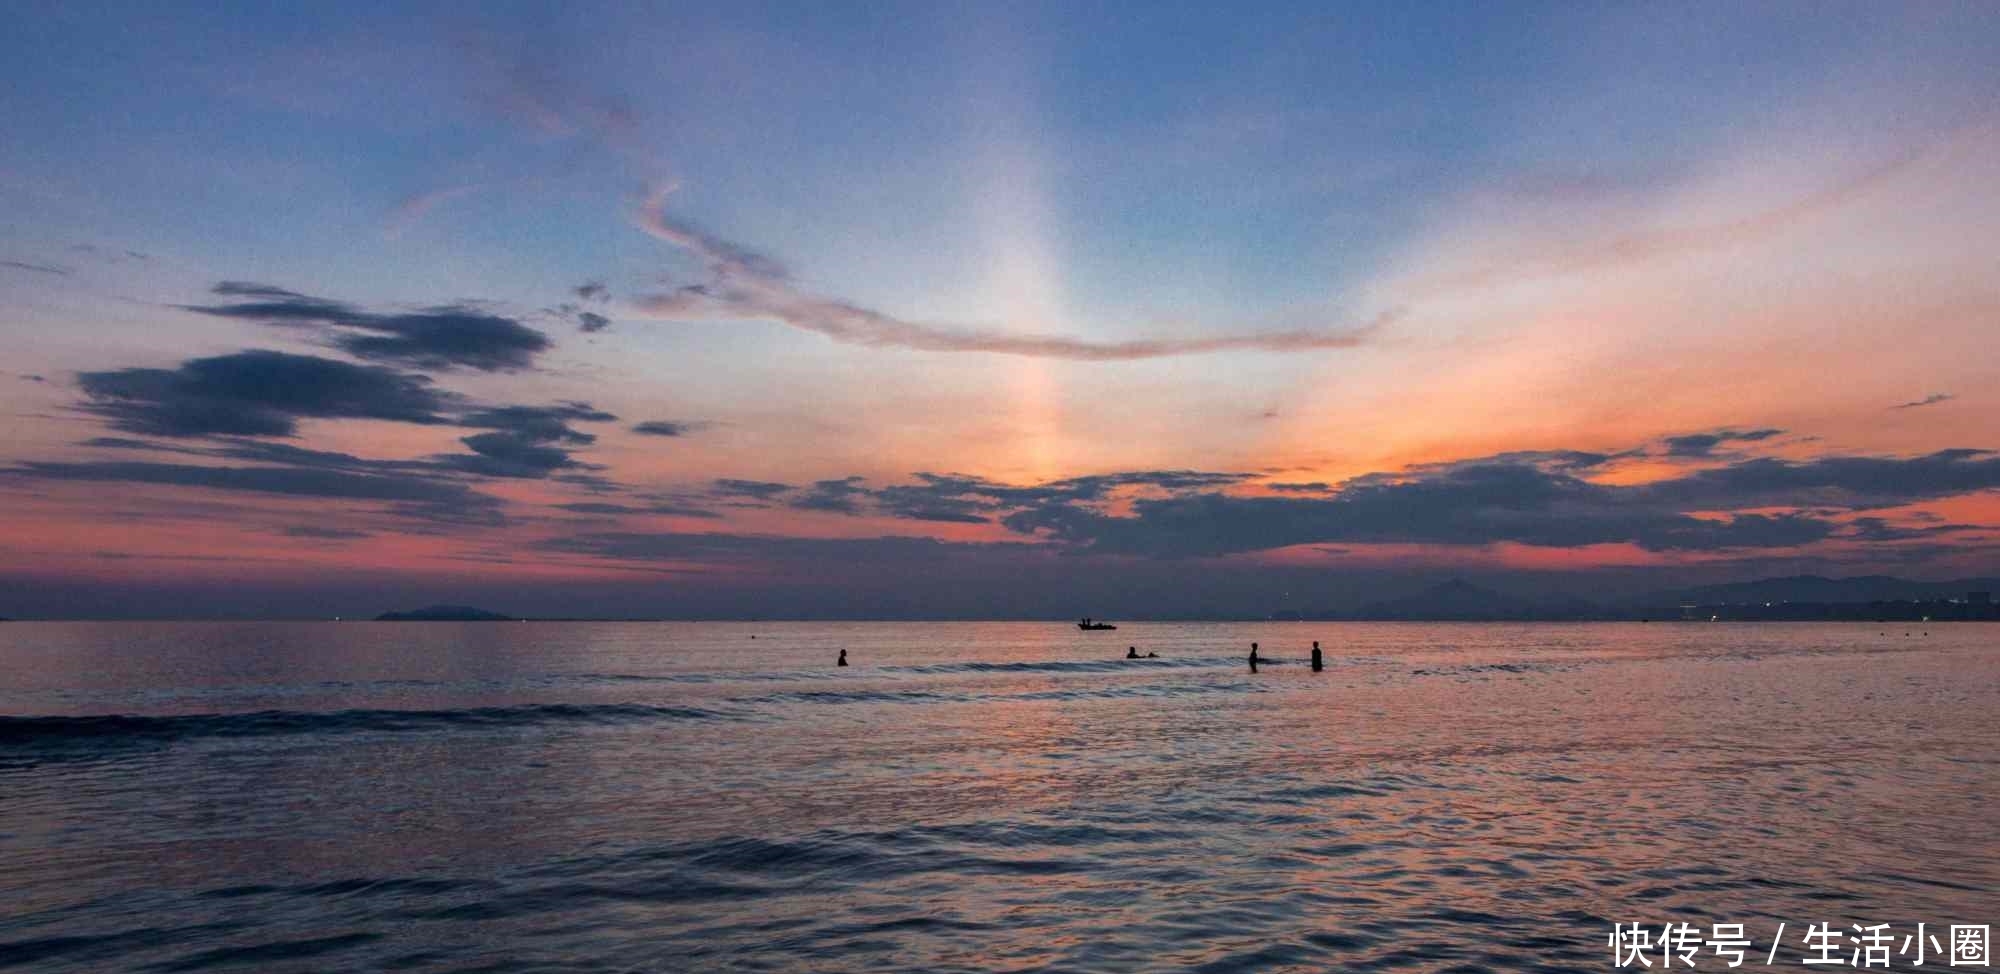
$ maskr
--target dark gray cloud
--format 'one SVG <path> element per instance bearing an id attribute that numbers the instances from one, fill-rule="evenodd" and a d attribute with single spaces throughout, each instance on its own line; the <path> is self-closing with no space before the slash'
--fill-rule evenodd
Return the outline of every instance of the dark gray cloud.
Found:
<path id="1" fill-rule="evenodd" d="M 121 437 L 95 437 L 79 442 L 81 446 L 112 449 L 154 450 L 174 451 L 178 448 L 152 441 Z"/>
<path id="2" fill-rule="evenodd" d="M 1530 466 L 1543 470 L 1563 472 L 1583 471 L 1598 467 L 1615 460 L 1644 455 L 1643 448 L 1612 453 L 1569 450 L 1543 450 L 1509 451 L 1482 457 L 1417 465 L 1404 472 L 1442 472 L 1469 466 L 1486 466 L 1494 464 L 1509 464 Z"/>
<path id="3" fill-rule="evenodd" d="M 608 329 L 612 323 L 612 319 L 599 311 L 591 310 L 591 306 L 602 306 L 609 303 L 611 296 L 608 286 L 603 281 L 593 280 L 571 288 L 570 292 L 576 300 L 558 305 L 553 311 L 559 315 L 574 321 L 580 331 L 587 334 L 599 333 Z"/>
<path id="4" fill-rule="evenodd" d="M 674 503 L 665 501 L 654 501 L 645 508 L 646 513 L 652 514 L 705 519 L 720 519 L 724 515 L 711 509 L 689 504 Z"/>
<path id="5" fill-rule="evenodd" d="M 215 466 L 129 461 L 71 462 L 26 462 L 0 470 L 3 475 L 48 480 L 139 483 L 332 499 L 407 502 L 487 509 L 497 506 L 497 499 L 461 484 L 420 476 L 388 476 L 319 468 Z"/>
<path id="6" fill-rule="evenodd" d="M 575 302 L 566 302 L 546 310 L 546 313 L 574 323 L 581 332 L 588 334 L 595 334 L 608 329 L 613 320 L 601 312 L 591 310 Z"/>
<path id="7" fill-rule="evenodd" d="M 1331 490 L 1331 485 L 1325 482 L 1316 481 L 1312 482 L 1277 482 L 1265 484 L 1265 488 L 1270 490 L 1291 493 L 1324 493 Z"/>
<path id="8" fill-rule="evenodd" d="M 816 538 L 728 533 L 636 532 L 606 532 L 582 534 L 543 541 L 539 546 L 547 550 L 633 561 L 698 561 L 713 562 L 783 560 L 831 562 L 844 565 L 947 561 L 961 554 L 1006 551 L 1034 553 L 1035 545 L 1008 543 L 962 543 L 917 536 L 882 536 L 866 538 Z"/>
<path id="9" fill-rule="evenodd" d="M 1888 507 L 2000 488 L 2000 456 L 1985 450 L 1956 449 L 1910 458 L 1831 456 L 1799 461 L 1764 458 L 1750 459 L 1631 489 L 1651 501 L 1691 510 L 1723 510 L 1757 507 L 1825 507 L 1852 510 Z"/>
<path id="10" fill-rule="evenodd" d="M 1047 487 L 987 495 L 1007 528 L 1091 553 L 1164 557 L 1213 556 L 1306 544 L 1355 543 L 1478 545 L 1508 542 L 1552 548 L 1621 543 L 1656 551 L 1713 551 L 1800 546 L 1839 536 L 1870 540 L 1893 540 L 1913 536 L 1875 520 L 1841 521 L 1851 513 L 2000 488 L 2000 455 L 1978 450 L 1951 450 L 1920 457 L 1825 457 L 1801 462 L 1766 458 L 1743 460 L 1664 481 L 1628 486 L 1593 483 L 1540 457 L 1508 455 L 1354 478 L 1328 496 L 1245 496 L 1201 488 L 1133 498 L 1126 514 L 1108 510 L 1101 497 L 1048 491 Z"/>
<path id="11" fill-rule="evenodd" d="M 458 425 L 474 428 L 498 430 L 515 434 L 535 442 L 586 445 L 595 441 L 596 436 L 574 429 L 572 422 L 611 422 L 619 419 L 615 415 L 598 409 L 585 402 L 570 401 L 551 406 L 533 406 L 511 405 L 480 409 L 460 416 Z"/>
<path id="12" fill-rule="evenodd" d="M 585 466 L 573 458 L 568 451 L 532 436 L 511 432 L 487 432 L 460 439 L 473 453 L 441 455 L 432 458 L 441 466 L 479 476 L 508 478 L 539 479 L 566 468 Z"/>
<path id="13" fill-rule="evenodd" d="M 103 449 L 134 450 L 248 462 L 300 469 L 333 470 L 388 477 L 413 476 L 434 476 L 456 472 L 455 468 L 430 460 L 392 460 L 365 458 L 349 453 L 312 449 L 270 440 L 230 437 L 214 437 L 197 446 L 182 442 L 165 442 L 113 437 L 96 437 L 82 441 L 79 445 Z"/>
<path id="14" fill-rule="evenodd" d="M 1944 393 L 1935 393 L 1921 399 L 1902 403 L 1890 408 L 1901 410 L 1925 407 L 1949 401 L 1955 398 L 1952 394 Z"/>
<path id="15" fill-rule="evenodd" d="M 572 426 L 572 422 L 612 422 L 618 418 L 587 403 L 571 401 L 551 406 L 504 406 L 481 409 L 460 417 L 459 425 L 492 430 L 460 439 L 472 455 L 443 455 L 432 458 L 438 465 L 479 476 L 540 479 L 565 469 L 599 469 L 574 459 L 568 447 L 588 445 L 597 438 Z"/>
<path id="16" fill-rule="evenodd" d="M 288 537 L 318 540 L 338 541 L 357 540 L 372 537 L 370 532 L 355 530 L 303 525 L 286 527 L 279 532 Z"/>
<path id="17" fill-rule="evenodd" d="M 423 460 L 378 460 L 255 438 L 291 430 L 287 424 L 238 424 L 231 430 L 218 430 L 219 422 L 208 422 L 208 411 L 193 414 L 203 422 L 177 422 L 167 429 L 152 422 L 152 414 L 141 414 L 147 424 L 137 424 L 99 401 L 89 407 L 112 414 L 113 426 L 168 436 L 203 436 L 209 443 L 192 446 L 105 436 L 84 440 L 84 445 L 113 450 L 151 450 L 312 470 L 343 470 L 376 476 L 495 476 L 499 478 L 544 478 L 561 470 L 597 470 L 572 456 L 573 446 L 587 446 L 597 438 L 573 426 L 571 422 L 611 422 L 619 417 L 584 402 L 559 402 L 553 406 L 482 406 L 452 417 L 426 413 L 424 422 L 485 430 L 459 439 L 471 454 L 437 454 Z M 341 368 L 379 368 L 331 362 Z M 180 412 L 169 412 L 173 419 L 185 420 Z"/>
<path id="18" fill-rule="evenodd" d="M 781 483 L 739 479 L 724 478 L 713 481 L 709 493 L 719 497 L 732 499 L 740 503 L 745 501 L 760 504 L 768 503 L 796 489 L 793 485 Z"/>
<path id="19" fill-rule="evenodd" d="M 222 563 L 271 561 L 277 559 L 230 555 L 172 554 L 138 553 L 108 550 L 99 550 L 90 553 L 92 557 L 105 560 L 122 561 L 132 560 L 151 561 L 222 562 Z"/>
<path id="20" fill-rule="evenodd" d="M 437 370 L 465 367 L 483 371 L 514 371 L 531 367 L 536 356 L 552 346 L 546 335 L 515 320 L 468 304 L 448 304 L 395 313 L 372 313 L 345 302 L 310 296 L 268 285 L 244 282 L 222 282 L 212 289 L 215 295 L 233 300 L 224 304 L 184 306 L 192 312 L 274 326 L 322 330 L 332 345 L 359 358 Z"/>
<path id="21" fill-rule="evenodd" d="M 0 260 L 0 268 L 5 268 L 29 272 L 60 276 L 68 276 L 72 273 L 69 269 L 58 266 L 11 260 Z"/>
<path id="22" fill-rule="evenodd" d="M 178 449 L 173 452 L 309 469 L 339 470 L 385 476 L 432 474 L 437 472 L 436 465 L 420 460 L 387 460 L 366 458 L 342 452 L 303 448 L 286 443 L 251 439 L 227 439 L 208 447 Z"/>
<path id="23" fill-rule="evenodd" d="M 181 437 L 216 435 L 291 436 L 301 418 L 379 419 L 433 425 L 450 422 L 444 413 L 459 405 L 457 397 L 434 387 L 427 377 L 386 368 L 273 351 L 255 350 L 190 360 L 173 369 L 132 368 L 79 374 L 79 384 L 89 401 L 84 408 L 108 419 L 116 429 L 151 435 Z"/>
<path id="24" fill-rule="evenodd" d="M 786 503 L 798 509 L 852 515 L 876 514 L 912 520 L 955 523 L 990 522 L 994 513 L 1045 501 L 1094 501 L 1123 490 L 1177 491 L 1231 486 L 1250 479 L 1250 475 L 1186 471 L 1145 471 L 1078 477 L 1029 486 L 1008 485 L 968 476 L 921 472 L 914 475 L 915 483 L 872 489 L 858 476 L 819 481 L 805 488 L 783 483 L 723 478 L 712 482 L 705 492 L 708 498 L 728 507 L 764 507 L 792 495 Z M 676 498 L 675 503 L 698 505 L 699 498 Z"/>
<path id="25" fill-rule="evenodd" d="M 996 508 L 996 502 L 976 492 L 977 483 L 919 473 L 920 485 L 889 486 L 873 492 L 872 498 L 881 511 L 895 517 L 913 520 L 949 523 L 984 523 L 990 520 L 989 512 Z"/>
<path id="26" fill-rule="evenodd" d="M 624 485 L 610 478 L 598 474 L 583 472 L 569 471 L 553 475 L 550 480 L 578 487 L 586 492 L 599 495 L 617 493 L 625 490 Z"/>
<path id="27" fill-rule="evenodd" d="M 577 513 L 608 516 L 643 515 L 663 515 L 709 519 L 719 519 L 722 515 L 715 511 L 698 506 L 668 501 L 653 501 L 642 505 L 624 504 L 604 502 L 577 502 L 554 505 L 557 509 Z"/>
<path id="28" fill-rule="evenodd" d="M 1727 443 L 1763 441 L 1783 434 L 1784 430 L 1767 428 L 1742 431 L 1724 429 L 1711 432 L 1668 437 L 1664 441 L 1668 449 L 1668 455 L 1676 457 L 1706 457 L 1711 455 L 1718 446 Z"/>
<path id="29" fill-rule="evenodd" d="M 574 502 L 554 505 L 556 509 L 577 513 L 609 516 L 646 513 L 645 508 L 630 505 L 607 502 Z"/>
<path id="30" fill-rule="evenodd" d="M 448 530 L 505 524 L 505 501 L 467 486 L 467 478 L 560 478 L 591 492 L 616 492 L 625 489 L 571 455 L 597 439 L 581 426 L 618 418 L 583 401 L 547 405 L 481 404 L 435 387 L 430 377 L 385 366 L 265 350 L 248 351 L 190 360 L 174 368 L 131 368 L 81 373 L 82 410 L 102 417 L 111 428 L 148 437 L 100 436 L 82 442 L 90 448 L 198 457 L 206 462 L 102 461 L 76 463 L 31 462 L 0 470 L 8 478 L 132 483 L 231 491 L 386 502 L 379 512 L 407 521 L 398 530 Z M 370 419 L 476 430 L 460 440 L 469 452 L 412 459 L 374 459 L 268 439 L 295 436 L 303 419 Z M 699 506 L 654 498 L 640 511 L 702 517 L 715 516 Z M 255 297 L 267 289 L 237 284 L 230 292 Z"/>
<path id="31" fill-rule="evenodd" d="M 862 513 L 862 504 L 871 492 L 862 485 L 864 478 L 855 475 L 846 478 L 821 480 L 800 492 L 790 500 L 790 506 L 805 510 L 850 514 Z"/>
<path id="32" fill-rule="evenodd" d="M 489 529 L 505 527 L 511 524 L 504 501 L 482 494 L 490 502 L 463 504 L 446 501 L 424 501 L 392 505 L 385 512 L 406 522 L 398 528 L 403 533 L 449 535 L 465 529 Z"/>
<path id="33" fill-rule="evenodd" d="M 1251 479 L 1249 474 L 1184 471 L 1142 471 L 1075 477 L 1029 486 L 1003 484 L 967 475 L 920 472 L 913 475 L 917 483 L 871 489 L 864 486 L 860 477 L 820 481 L 791 500 L 792 507 L 857 515 L 873 513 L 913 520 L 952 523 L 982 523 L 992 520 L 993 513 L 1034 504 L 1058 502 L 1094 502 L 1119 492 L 1179 492 L 1230 487 Z"/>
<path id="34" fill-rule="evenodd" d="M 685 435 L 695 430 L 696 425 L 688 422 L 655 420 L 641 422 L 631 427 L 632 432 L 650 436 L 667 437 L 677 437 Z"/>
<path id="35" fill-rule="evenodd" d="M 1041 536 L 1090 553 L 1166 557 L 1215 556 L 1308 544 L 1363 543 L 1478 545 L 1507 542 L 1555 548 L 1627 542 L 1650 550 L 1709 550 L 1800 545 L 1827 538 L 1836 527 L 1832 521 L 1808 515 L 1742 515 L 1705 519 L 1649 503 L 1632 489 L 1593 484 L 1571 475 L 1521 463 L 1465 464 L 1412 479 L 1351 482 L 1333 497 L 1241 497 L 1212 491 L 1133 500 L 1130 515 L 1115 515 L 1090 505 L 1067 502 L 1037 504 L 1008 514 L 1001 522 L 1016 532 Z"/>
<path id="36" fill-rule="evenodd" d="M 1892 523 L 1886 519 L 1874 516 L 1856 517 L 1848 522 L 1849 536 L 1859 540 L 1873 542 L 1890 542 L 1934 538 L 1944 535 L 1997 530 L 1982 525 L 1951 523 L 1924 524 L 1917 526 L 1907 526 Z"/>

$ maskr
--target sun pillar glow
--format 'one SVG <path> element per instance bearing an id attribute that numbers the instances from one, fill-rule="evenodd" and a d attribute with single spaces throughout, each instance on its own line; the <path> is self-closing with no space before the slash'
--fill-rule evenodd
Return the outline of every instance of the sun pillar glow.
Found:
<path id="1" fill-rule="evenodd" d="M 1060 261 L 1052 229 L 1055 219 L 1047 188 L 1046 142 L 1039 137 L 1020 55 L 992 53 L 1010 45 L 995 45 L 977 59 L 980 66 L 971 85 L 974 104 L 979 105 L 971 135 L 979 249 L 987 258 L 979 304 L 983 314 L 1000 327 L 1019 333 L 1076 334 L 1066 312 Z M 1012 398 L 1009 426 L 1016 431 L 1016 444 L 1001 461 L 1010 476 L 1050 479 L 1064 472 L 1065 454 L 1059 383 L 1054 367 L 1044 359 L 1020 356 L 996 363 L 1007 372 Z"/>

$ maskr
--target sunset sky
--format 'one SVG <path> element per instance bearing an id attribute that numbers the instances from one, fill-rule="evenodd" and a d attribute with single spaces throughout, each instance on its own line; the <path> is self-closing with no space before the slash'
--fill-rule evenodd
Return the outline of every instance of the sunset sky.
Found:
<path id="1" fill-rule="evenodd" d="M 921 4 L 8 5 L 0 25 L 0 616 L 358 615 L 446 600 L 526 614 L 712 616 L 1154 616 L 1350 606 L 1458 575 L 1516 593 L 1613 598 L 1689 584 L 1806 572 L 1950 579 L 2000 571 L 2000 205 L 2000 5 L 1988 3 L 1440 4 Z"/>

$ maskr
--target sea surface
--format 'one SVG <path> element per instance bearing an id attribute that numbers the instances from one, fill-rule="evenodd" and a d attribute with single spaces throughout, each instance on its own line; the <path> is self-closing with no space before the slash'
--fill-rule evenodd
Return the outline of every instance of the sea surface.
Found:
<path id="1" fill-rule="evenodd" d="M 1613 923 L 1744 923 L 1756 967 L 1785 923 L 1778 965 L 1799 968 L 1806 925 L 2000 923 L 2000 625 L 1618 624 L 1133 624 L 1103 634 L 1052 624 L 10 623 L 0 627 L 0 969 L 33 971 L 1535 971 L 1611 969 Z M 1252 675 L 1243 658 L 1253 639 L 1275 663 Z M 1328 652 L 1325 673 L 1303 665 L 1313 639 Z M 1161 658 L 1122 661 L 1128 644 Z M 1695 969 L 1724 969 L 1705 948 Z"/>

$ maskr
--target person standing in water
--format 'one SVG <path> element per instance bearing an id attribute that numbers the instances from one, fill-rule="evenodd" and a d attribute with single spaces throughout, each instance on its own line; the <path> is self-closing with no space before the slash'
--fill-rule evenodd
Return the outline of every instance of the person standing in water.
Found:
<path id="1" fill-rule="evenodd" d="M 1136 649 L 1136 646 L 1130 646 L 1128 649 L 1128 654 L 1126 659 L 1137 659 L 1141 658 Z"/>
<path id="2" fill-rule="evenodd" d="M 1258 649 L 1258 644 L 1253 641 L 1248 659 L 1250 670 L 1253 674 L 1257 672 L 1259 662 Z"/>
<path id="3" fill-rule="evenodd" d="M 1312 645 L 1311 656 L 1311 669 L 1315 672 L 1321 672 L 1323 669 L 1323 658 L 1321 649 L 1318 641 L 1314 641 Z"/>
<path id="4" fill-rule="evenodd" d="M 849 665 L 847 657 L 847 652 L 844 648 L 840 650 L 836 665 L 839 667 L 845 667 Z"/>

